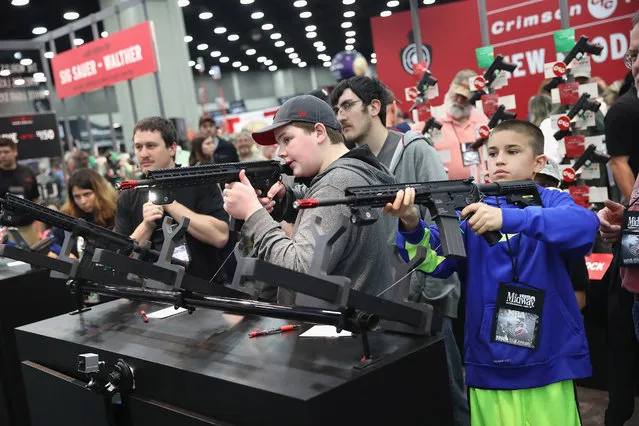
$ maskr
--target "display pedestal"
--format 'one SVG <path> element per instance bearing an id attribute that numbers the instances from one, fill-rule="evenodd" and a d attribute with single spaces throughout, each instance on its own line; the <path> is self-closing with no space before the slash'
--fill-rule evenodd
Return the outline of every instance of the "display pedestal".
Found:
<path id="1" fill-rule="evenodd" d="M 421 337 L 379 332 L 368 333 L 373 356 L 380 360 L 361 369 L 362 342 L 360 338 L 299 338 L 310 325 L 286 333 L 250 338 L 248 332 L 286 325 L 286 320 L 227 314 L 214 310 L 198 309 L 191 315 L 184 313 L 165 319 L 142 320 L 140 310 L 148 314 L 167 306 L 158 304 L 133 302 L 122 299 L 100 305 L 79 315 L 63 315 L 19 328 L 16 332 L 19 352 L 25 372 L 25 381 L 33 425 L 80 425 L 71 412 L 76 408 L 86 411 L 82 406 L 93 406 L 91 417 L 97 425 L 108 415 L 125 416 L 122 424 L 239 425 L 392 425 L 452 425 L 452 412 L 443 340 L 439 337 Z M 122 404 L 115 409 L 111 404 L 96 404 L 94 399 L 102 396 L 78 387 L 77 380 L 88 381 L 77 369 L 78 354 L 94 352 L 110 367 L 121 357 L 134 369 L 136 390 L 122 398 Z M 56 406 L 65 406 L 65 410 L 51 410 Z"/>

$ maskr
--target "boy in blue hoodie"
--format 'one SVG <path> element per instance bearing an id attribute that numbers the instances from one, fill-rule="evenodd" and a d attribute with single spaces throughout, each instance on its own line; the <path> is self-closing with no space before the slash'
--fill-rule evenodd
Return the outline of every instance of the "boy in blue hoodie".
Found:
<path id="1" fill-rule="evenodd" d="M 582 258 L 591 250 L 599 224 L 597 215 L 576 205 L 567 193 L 538 186 L 543 206 L 520 208 L 507 202 L 504 197 L 486 197 L 483 203 L 470 204 L 460 212 L 460 223 L 468 259 L 459 260 L 442 258 L 440 235 L 436 226 L 429 226 L 420 220 L 413 205 L 416 192 L 410 188 L 399 192 L 395 201 L 384 208 L 385 212 L 400 217 L 397 242 L 406 261 L 414 256 L 417 246 L 424 245 L 430 248 L 426 261 L 419 268 L 422 272 L 445 277 L 457 270 L 466 294 L 466 311 L 464 355 L 472 425 L 477 426 L 572 426 L 581 425 L 573 380 L 591 375 L 588 346 L 578 306 L 572 290 L 567 264 L 572 259 Z M 539 128 L 525 121 L 508 120 L 494 128 L 487 143 L 489 172 L 493 183 L 531 179 L 545 166 L 544 137 Z M 499 230 L 505 235 L 500 242 L 491 247 L 482 237 L 485 232 Z"/>

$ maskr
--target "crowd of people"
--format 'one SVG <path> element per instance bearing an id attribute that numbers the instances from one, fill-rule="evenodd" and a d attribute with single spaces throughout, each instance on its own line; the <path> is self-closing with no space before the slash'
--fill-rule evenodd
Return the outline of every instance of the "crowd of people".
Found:
<path id="1" fill-rule="evenodd" d="M 458 213 L 468 261 L 443 257 L 441 235 L 424 206 L 415 206 L 415 190 L 408 187 L 382 209 L 383 215 L 371 226 L 351 226 L 333 242 L 325 273 L 350 277 L 353 287 L 378 296 L 392 283 L 391 254 L 380 241 L 398 247 L 406 262 L 415 256 L 418 246 L 426 247 L 428 255 L 410 279 L 410 300 L 430 304 L 443 319 L 442 331 L 455 425 L 581 425 L 575 382 L 593 374 L 582 316 L 588 279 L 584 258 L 597 242 L 606 250 L 619 246 L 628 232 L 628 217 L 639 217 L 639 179 L 638 117 L 639 107 L 639 12 L 633 17 L 630 48 L 624 60 L 631 73 L 610 85 L 585 73 L 573 76 L 581 83 L 597 82 L 602 106 L 586 135 L 605 134 L 611 173 L 603 172 L 601 179 L 612 191 L 604 206 L 579 207 L 567 192 L 557 189 L 562 180 L 558 164 L 569 162 L 564 147 L 554 138 L 549 116 L 565 107 L 554 107 L 549 94 L 539 93 L 530 99 L 528 120 L 506 120 L 494 128 L 477 161 L 465 161 L 477 128 L 489 119 L 471 103 L 469 80 L 476 72 L 462 69 L 453 79 L 445 96 L 441 134 L 436 140 L 421 132 L 424 124 L 404 118 L 391 91 L 376 78 L 354 77 L 339 83 L 331 92 L 317 91 L 290 99 L 279 108 L 270 126 L 225 136 L 210 116 L 200 118 L 199 131 L 187 147 L 180 147 L 174 125 L 163 117 L 142 118 L 133 129 L 133 155 L 109 152 L 94 158 L 80 151 L 67 154 L 64 174 L 58 164 L 40 172 L 50 181 L 16 162 L 18 147 L 9 139 L 0 139 L 0 194 L 13 193 L 110 229 L 158 249 L 163 241 L 162 218 L 191 219 L 187 233 L 173 253 L 191 274 L 223 285 L 234 272 L 230 255 L 237 242 L 240 253 L 305 273 L 313 262 L 317 217 L 323 233 L 333 232 L 351 212 L 345 204 L 298 211 L 293 202 L 300 198 L 332 199 L 342 197 L 347 187 L 459 179 L 487 172 L 493 182 L 535 180 L 543 205 L 521 208 L 502 197 L 485 197 L 482 202 L 469 204 Z M 609 349 L 615 367 L 609 378 L 610 403 L 606 415 L 606 426 L 622 425 L 634 412 L 635 357 L 639 335 L 639 279 L 620 249 L 610 280 Z M 277 182 L 267 193 L 257 192 L 243 171 L 232 184 L 177 188 L 174 201 L 163 205 L 150 202 L 148 188 L 117 193 L 113 185 L 120 180 L 137 178 L 155 169 L 257 160 L 276 159 L 291 167 L 296 181 Z M 18 215 L 12 221 L 31 243 L 49 234 L 54 237 L 51 256 L 59 252 L 65 234 Z M 297 295 L 287 290 L 264 287 L 262 297 L 278 303 L 293 305 Z M 44 183 L 60 185 L 57 200 L 43 200 L 38 187 Z M 499 230 L 504 236 L 493 247 L 487 244 L 482 235 Z M 231 217 L 244 222 L 237 237 L 228 229 Z M 81 245 L 73 253 L 81 256 Z"/>

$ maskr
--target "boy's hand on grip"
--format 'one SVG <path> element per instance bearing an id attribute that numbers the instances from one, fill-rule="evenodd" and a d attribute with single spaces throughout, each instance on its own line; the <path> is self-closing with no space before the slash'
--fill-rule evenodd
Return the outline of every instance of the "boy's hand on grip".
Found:
<path id="1" fill-rule="evenodd" d="M 383 213 L 393 215 L 391 216 L 399 217 L 402 226 L 405 231 L 411 231 L 418 227 L 419 221 L 419 210 L 414 206 L 415 194 L 414 188 L 407 188 L 405 191 L 403 190 L 398 191 L 395 200 L 391 203 L 387 203 L 382 209 Z"/>
<path id="2" fill-rule="evenodd" d="M 503 224 L 503 218 L 501 209 L 499 208 L 489 206 L 483 203 L 473 203 L 464 208 L 461 213 L 461 219 L 467 219 L 468 226 L 478 235 L 482 235 L 486 232 L 500 230 Z"/>
<path id="3" fill-rule="evenodd" d="M 260 204 L 266 209 L 268 213 L 271 213 L 275 205 L 276 201 L 278 202 L 282 200 L 286 193 L 286 187 L 280 180 L 271 187 L 265 197 L 260 197 L 259 200 Z M 261 190 L 256 190 L 257 195 L 260 196 L 262 195 Z"/>

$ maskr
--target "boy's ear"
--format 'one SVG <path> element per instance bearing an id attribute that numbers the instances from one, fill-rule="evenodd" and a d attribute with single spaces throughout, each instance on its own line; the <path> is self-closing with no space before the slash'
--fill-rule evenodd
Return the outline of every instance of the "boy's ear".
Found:
<path id="1" fill-rule="evenodd" d="M 539 173 L 546 165 L 547 161 L 547 157 L 545 154 L 541 154 L 536 156 L 535 157 L 534 174 Z"/>
<path id="2" fill-rule="evenodd" d="M 323 124 L 319 123 L 315 123 L 315 133 L 318 139 L 318 143 L 321 144 L 325 142 L 328 138 L 326 128 Z"/>

